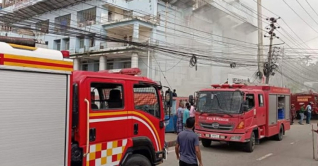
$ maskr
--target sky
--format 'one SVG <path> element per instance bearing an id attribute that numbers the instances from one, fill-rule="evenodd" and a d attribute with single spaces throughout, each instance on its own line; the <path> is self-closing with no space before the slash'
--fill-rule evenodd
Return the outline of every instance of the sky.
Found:
<path id="1" fill-rule="evenodd" d="M 313 38 L 317 37 L 316 39 L 306 43 L 311 49 L 318 49 L 318 16 L 310 7 L 307 3 L 308 2 L 311 6 L 318 14 L 318 0 L 297 0 L 315 20 L 314 22 L 309 15 L 305 11 L 297 2 L 296 0 L 285 0 L 286 3 L 299 14 L 300 18 L 285 4 L 283 0 L 262 0 L 262 4 L 263 6 L 279 16 L 294 30 L 303 41 L 307 41 Z M 257 10 L 257 5 L 256 0 L 240 0 L 245 3 Z M 283 20 L 278 20 L 278 24 L 280 24 L 286 31 L 287 29 L 289 34 L 293 35 L 293 37 L 297 38 L 293 33 L 282 21 Z M 262 8 L 262 14 L 271 17 L 278 17 L 273 14 L 266 10 L 267 9 Z M 289 43 L 293 47 L 289 41 L 282 36 L 280 36 L 281 39 Z M 313 28 L 311 28 L 301 19 L 303 19 Z M 264 44 L 268 44 L 268 40 L 264 39 Z M 265 23 L 263 23 L 263 27 L 266 27 Z"/>

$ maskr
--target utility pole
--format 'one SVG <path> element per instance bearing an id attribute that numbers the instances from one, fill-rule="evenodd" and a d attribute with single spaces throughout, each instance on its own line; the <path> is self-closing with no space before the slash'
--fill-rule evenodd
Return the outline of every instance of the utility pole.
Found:
<path id="1" fill-rule="evenodd" d="M 269 76 L 271 75 L 272 71 L 272 66 L 273 68 L 272 61 L 272 45 L 274 37 L 278 38 L 274 32 L 275 29 L 277 28 L 281 28 L 279 27 L 280 26 L 276 27 L 275 24 L 277 21 L 278 20 L 272 17 L 271 18 L 267 18 L 266 20 L 270 20 L 271 21 L 270 26 L 270 28 L 266 28 L 266 29 L 270 29 L 270 31 L 268 33 L 270 38 L 270 42 L 268 56 L 268 61 L 267 65 L 264 65 L 264 73 L 266 76 L 266 84 L 269 84 Z M 265 35 L 264 37 L 269 37 Z"/>
<path id="2" fill-rule="evenodd" d="M 258 71 L 262 73 L 263 69 L 262 61 L 263 59 L 263 34 L 262 27 L 263 29 L 262 24 L 262 5 L 261 7 L 262 0 L 257 0 L 257 5 L 258 21 L 258 53 L 257 57 L 258 65 Z M 262 77 L 259 78 L 262 79 L 263 75 L 264 74 L 261 74 Z"/>
<path id="3" fill-rule="evenodd" d="M 147 63 L 147 78 L 150 78 L 150 47 L 149 49 L 150 45 L 150 40 L 151 40 L 149 37 L 148 44 L 148 49 L 147 47 L 148 51 L 147 56 L 148 56 Z"/>
<path id="4" fill-rule="evenodd" d="M 281 87 L 285 86 L 283 84 L 283 59 L 285 54 L 284 50 L 285 52 L 284 48 L 284 46 L 282 50 L 281 64 L 280 66 L 281 70 Z"/>

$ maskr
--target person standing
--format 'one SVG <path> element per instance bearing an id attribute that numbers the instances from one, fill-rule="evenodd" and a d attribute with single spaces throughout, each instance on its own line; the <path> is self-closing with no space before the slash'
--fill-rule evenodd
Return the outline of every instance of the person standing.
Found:
<path id="1" fill-rule="evenodd" d="M 190 113 L 190 117 L 195 117 L 195 109 L 194 104 L 195 103 L 191 102 Z"/>
<path id="2" fill-rule="evenodd" d="M 172 95 L 173 97 L 177 97 L 176 89 L 173 89 L 173 94 Z"/>
<path id="3" fill-rule="evenodd" d="M 186 106 L 184 110 L 183 117 L 183 125 L 185 126 L 186 125 L 186 121 L 190 116 L 190 110 L 189 112 L 190 108 L 190 104 L 188 103 L 186 103 Z"/>
<path id="4" fill-rule="evenodd" d="M 301 125 L 303 125 L 303 122 L 302 124 L 304 117 L 304 113 L 305 111 L 304 104 L 302 104 L 299 112 L 300 118 L 299 122 L 297 122 Z"/>
<path id="5" fill-rule="evenodd" d="M 176 123 L 177 130 L 177 134 L 179 134 L 182 130 L 183 132 L 183 119 L 184 105 L 183 101 L 180 101 L 179 104 L 179 108 L 177 110 L 177 125 Z"/>
<path id="6" fill-rule="evenodd" d="M 306 108 L 307 114 L 306 123 L 309 124 L 310 124 L 311 117 L 312 113 L 312 104 L 313 103 L 309 102 Z"/>
<path id="7" fill-rule="evenodd" d="M 294 122 L 294 121 L 296 114 L 296 109 L 293 103 L 291 106 L 290 114 L 291 122 L 291 126 Z"/>
<path id="8" fill-rule="evenodd" d="M 193 117 L 191 117 L 186 120 L 186 125 L 185 130 L 180 133 L 177 138 L 175 149 L 176 156 L 179 161 L 179 166 L 198 166 L 198 162 L 199 162 L 199 166 L 203 166 L 201 156 L 201 152 L 199 146 L 199 140 L 198 135 L 194 133 L 192 129 L 193 129 L 195 122 Z"/>
<path id="9" fill-rule="evenodd" d="M 190 109 L 190 117 L 193 117 L 194 119 L 195 115 L 195 107 L 193 102 L 189 103 L 191 104 Z M 193 132 L 195 129 L 195 127 L 193 127 Z"/>

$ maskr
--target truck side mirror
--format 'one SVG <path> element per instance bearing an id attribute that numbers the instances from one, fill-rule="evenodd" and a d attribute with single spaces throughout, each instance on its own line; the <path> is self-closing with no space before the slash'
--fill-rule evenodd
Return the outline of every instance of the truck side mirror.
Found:
<path id="1" fill-rule="evenodd" d="M 173 96 L 172 93 L 173 93 L 169 88 L 165 93 L 165 97 L 164 101 L 165 105 L 165 109 L 167 113 L 169 116 L 166 120 L 165 118 L 165 121 L 170 120 L 171 113 L 171 109 L 173 100 Z"/>
<path id="2" fill-rule="evenodd" d="M 189 98 L 189 103 L 194 103 L 194 99 L 193 95 L 190 95 Z"/>

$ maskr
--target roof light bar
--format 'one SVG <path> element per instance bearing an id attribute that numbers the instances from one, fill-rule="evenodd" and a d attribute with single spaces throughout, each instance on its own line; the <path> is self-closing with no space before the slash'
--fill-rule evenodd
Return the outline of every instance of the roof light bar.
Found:
<path id="1" fill-rule="evenodd" d="M 69 51 L 63 50 L 61 52 L 63 56 L 63 58 L 69 58 L 70 56 L 70 55 Z"/>
<path id="2" fill-rule="evenodd" d="M 218 84 L 212 84 L 211 86 L 214 88 L 218 88 L 222 86 Z"/>
<path id="3" fill-rule="evenodd" d="M 233 84 L 232 87 L 235 88 L 241 88 L 245 85 L 241 84 Z"/>
<path id="4" fill-rule="evenodd" d="M 116 69 L 110 70 L 98 71 L 104 73 L 117 74 L 132 75 L 132 76 L 139 75 L 141 74 L 141 70 L 138 68 L 127 68 L 123 69 Z"/>

